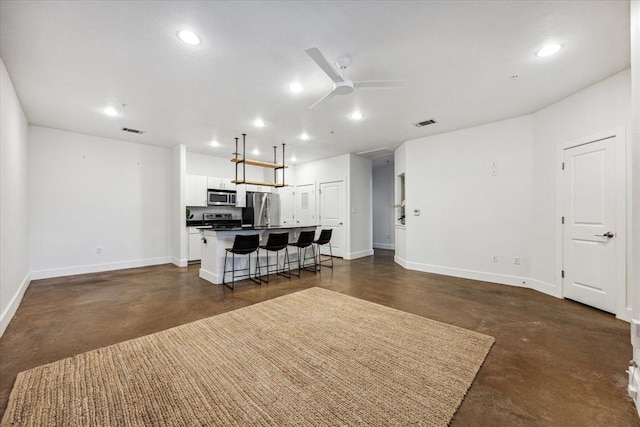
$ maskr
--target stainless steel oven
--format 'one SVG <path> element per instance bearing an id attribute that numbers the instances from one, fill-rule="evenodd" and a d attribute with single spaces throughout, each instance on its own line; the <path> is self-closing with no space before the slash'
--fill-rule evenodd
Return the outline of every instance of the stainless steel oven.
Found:
<path id="1" fill-rule="evenodd" d="M 236 191 L 214 190 L 207 190 L 207 202 L 208 206 L 236 206 Z"/>

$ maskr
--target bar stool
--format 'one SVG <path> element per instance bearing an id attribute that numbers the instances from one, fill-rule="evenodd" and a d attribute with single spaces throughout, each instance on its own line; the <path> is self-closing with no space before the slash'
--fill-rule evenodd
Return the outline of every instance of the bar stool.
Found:
<path id="1" fill-rule="evenodd" d="M 315 253 L 315 249 L 312 244 L 315 236 L 315 231 L 301 231 L 298 238 L 297 242 L 288 244 L 295 247 L 296 247 L 298 252 L 298 273 L 295 275 L 300 276 L 302 269 L 309 271 L 317 272 L 317 261 Z M 313 270 L 310 270 L 309 267 L 305 267 L 304 264 L 308 259 L 314 259 Z M 312 253 L 312 257 L 307 257 L 306 252 L 309 247 L 311 247 Z"/>
<path id="2" fill-rule="evenodd" d="M 317 255 L 318 256 L 317 267 L 319 272 L 323 263 L 326 264 L 330 261 L 330 265 L 325 266 L 333 269 L 333 259 L 331 242 L 330 242 L 332 234 L 332 229 L 322 229 L 319 238 L 312 242 L 316 245 Z M 322 260 L 321 255 L 320 246 L 327 245 L 325 244 L 329 244 L 330 254 L 329 259 Z"/>
<path id="3" fill-rule="evenodd" d="M 276 263 L 274 264 L 276 268 L 276 274 L 281 275 L 287 278 L 291 277 L 288 249 L 288 240 L 289 232 L 284 232 L 282 233 L 270 233 L 268 237 L 266 245 L 261 245 L 260 248 L 267 251 L 266 262 L 267 273 L 266 274 L 266 279 L 261 278 L 262 282 L 269 283 L 269 252 L 276 252 Z M 285 250 L 284 259 L 283 270 L 282 272 L 278 271 L 279 263 L 279 259 L 278 252 L 283 249 Z M 285 273 L 284 268 L 286 266 L 289 273 Z"/>
<path id="4" fill-rule="evenodd" d="M 260 273 L 260 265 L 257 252 L 259 245 L 259 234 L 254 234 L 252 235 L 236 235 L 234 241 L 232 248 L 226 248 L 224 265 L 223 270 L 223 284 L 232 289 L 234 289 L 236 271 L 247 271 L 248 278 L 255 283 L 261 284 Z M 248 255 L 248 267 L 244 269 L 236 269 L 235 260 L 235 254 L 242 255 Z M 232 281 L 230 286 L 225 280 L 226 274 L 228 272 L 226 268 L 228 253 L 232 253 L 232 262 L 233 266 L 231 271 L 232 275 Z M 251 253 L 256 252 L 257 275 L 252 278 L 251 275 Z"/>

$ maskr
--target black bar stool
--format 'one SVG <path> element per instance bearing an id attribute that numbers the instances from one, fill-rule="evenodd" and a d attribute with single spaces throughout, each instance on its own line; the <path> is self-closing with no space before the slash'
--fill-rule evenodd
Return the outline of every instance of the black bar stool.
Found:
<path id="1" fill-rule="evenodd" d="M 319 238 L 313 241 L 316 246 L 317 254 L 318 258 L 317 265 L 319 272 L 323 264 L 328 264 L 330 260 L 330 265 L 326 265 L 326 267 L 333 268 L 333 259 L 331 242 L 330 242 L 332 234 L 332 229 L 322 229 Z M 330 253 L 329 259 L 322 260 L 321 255 L 320 247 L 327 244 L 329 245 Z"/>
<path id="2" fill-rule="evenodd" d="M 261 284 L 260 273 L 260 265 L 257 253 L 260 241 L 258 233 L 252 235 L 236 235 L 234 241 L 232 248 L 226 248 L 224 265 L 223 270 L 223 284 L 234 290 L 234 288 L 236 271 L 247 271 L 248 278 L 255 283 Z M 242 255 L 248 255 L 248 267 L 244 269 L 236 269 L 235 260 L 235 254 Z M 232 275 L 232 281 L 230 286 L 225 280 L 225 277 L 227 272 L 226 267 L 228 253 L 232 253 L 232 262 L 233 266 L 231 271 Z M 251 253 L 256 252 L 257 275 L 252 278 L 251 275 Z"/>
<path id="3" fill-rule="evenodd" d="M 312 244 L 315 236 L 315 231 L 301 231 L 298 238 L 297 242 L 288 244 L 292 246 L 297 247 L 298 255 L 298 270 L 297 277 L 301 274 L 300 270 L 304 269 L 304 270 L 316 272 L 318 267 L 317 266 L 317 259 L 315 253 L 315 249 Z M 310 266 L 304 266 L 305 262 L 310 259 L 314 260 L 313 266 L 313 270 L 310 269 Z M 312 253 L 312 257 L 307 257 L 306 252 L 309 247 L 311 247 Z"/>
<path id="4" fill-rule="evenodd" d="M 276 263 L 274 264 L 276 268 L 276 273 L 290 279 L 291 275 L 288 248 L 288 240 L 289 232 L 284 232 L 282 233 L 270 233 L 268 237 L 266 245 L 261 245 L 260 248 L 267 251 L 266 262 L 267 273 L 266 274 L 266 279 L 261 279 L 264 283 L 269 283 L 269 252 L 276 252 Z M 279 263 L 279 259 L 278 252 L 283 249 L 285 250 L 284 257 L 283 271 L 278 271 Z M 284 267 L 286 266 L 288 272 L 285 274 Z"/>

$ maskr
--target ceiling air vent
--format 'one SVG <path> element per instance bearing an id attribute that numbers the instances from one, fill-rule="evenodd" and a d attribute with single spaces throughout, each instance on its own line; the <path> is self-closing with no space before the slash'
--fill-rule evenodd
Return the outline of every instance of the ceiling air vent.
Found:
<path id="1" fill-rule="evenodd" d="M 366 151 L 355 153 L 360 156 L 372 159 L 375 158 L 389 155 L 393 155 L 394 151 L 389 148 L 385 147 L 381 148 L 375 149 L 372 150 Z"/>
<path id="2" fill-rule="evenodd" d="M 432 119 L 428 119 L 430 120 L 427 120 L 413 124 L 417 127 L 421 127 L 429 125 L 436 123 L 436 121 Z"/>
<path id="3" fill-rule="evenodd" d="M 125 127 L 121 129 L 123 130 L 123 131 L 132 133 L 137 134 L 141 134 L 145 132 L 140 130 L 129 128 Z"/>

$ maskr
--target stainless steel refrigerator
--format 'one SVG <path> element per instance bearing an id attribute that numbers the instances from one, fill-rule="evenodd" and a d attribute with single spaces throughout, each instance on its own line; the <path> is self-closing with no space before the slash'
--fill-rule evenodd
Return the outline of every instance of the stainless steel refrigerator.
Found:
<path id="1" fill-rule="evenodd" d="M 246 196 L 247 200 L 246 208 L 243 209 L 243 224 L 250 224 L 254 226 L 263 226 L 267 227 L 280 225 L 280 195 L 272 193 L 247 192 Z"/>

